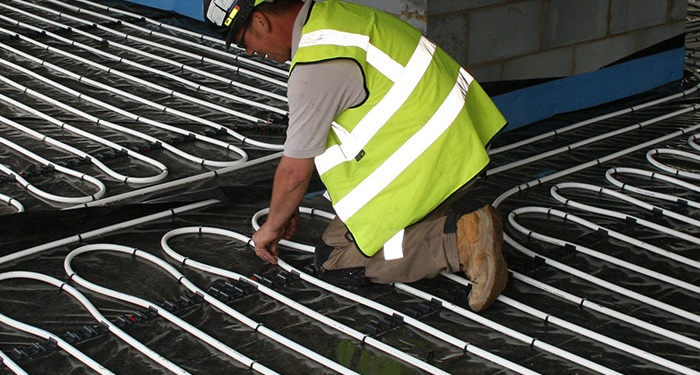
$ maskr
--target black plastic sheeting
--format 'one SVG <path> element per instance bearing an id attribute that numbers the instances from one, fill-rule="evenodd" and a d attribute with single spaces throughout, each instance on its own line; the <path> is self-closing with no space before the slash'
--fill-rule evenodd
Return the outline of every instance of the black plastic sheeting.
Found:
<path id="1" fill-rule="evenodd" d="M 251 216 L 267 205 L 275 161 L 200 181 L 124 199 L 103 206 L 65 210 L 65 205 L 39 200 L 11 181 L 0 182 L 0 191 L 21 200 L 27 211 L 19 214 L 5 206 L 0 217 L 0 257 L 62 239 L 208 199 L 219 200 L 216 204 L 51 248 L 34 255 L 0 265 L 0 272 L 19 270 L 39 272 L 71 283 L 62 266 L 67 253 L 83 245 L 101 243 L 125 245 L 168 259 L 159 245 L 164 233 L 187 225 L 222 228 L 252 235 Z M 329 370 L 267 338 L 195 298 L 166 273 L 135 257 L 109 252 L 97 252 L 79 256 L 72 265 L 81 277 L 119 291 L 141 297 L 161 306 L 173 306 L 176 315 L 265 366 L 285 374 L 321 374 Z M 49 284 L 26 280 L 0 281 L 0 313 L 54 333 L 114 372 L 125 374 L 160 374 L 166 371 L 109 333 L 102 332 L 97 322 L 72 298 Z M 346 325 L 454 374 L 499 374 L 511 371 L 404 324 L 378 331 L 376 323 L 386 318 L 383 314 L 293 278 L 275 290 Z M 364 374 L 418 374 L 419 370 L 298 313 L 271 298 L 253 290 L 228 302 L 229 306 L 285 336 L 357 372 Z M 594 371 L 456 314 L 384 284 L 351 290 L 409 315 L 417 312 L 421 321 L 480 348 L 540 373 L 590 373 Z M 485 177 L 454 208 L 465 212 L 488 203 L 510 189 L 697 124 L 698 112 L 688 111 L 594 143 Z M 122 329 L 184 369 L 194 374 L 246 373 L 250 370 L 170 323 L 143 309 L 78 288 L 113 322 L 130 321 Z M 700 254 L 697 245 L 633 224 L 565 207 L 551 197 L 549 190 L 553 184 L 570 181 L 613 188 L 605 179 L 605 171 L 613 166 L 652 169 L 645 160 L 647 150 L 656 147 L 691 151 L 686 134 L 522 191 L 504 200 L 499 209 L 505 216 L 517 207 L 540 206 L 560 209 L 698 261 Z M 700 372 L 699 350 L 579 306 L 512 278 L 503 295 L 535 308 Z M 499 301 L 481 316 L 622 373 L 646 374 L 675 373 L 667 368 L 532 316 Z M 507 244 L 504 249 L 511 270 L 699 341 L 700 324 L 601 287 L 532 259 Z M 622 268 L 618 265 L 520 235 L 508 224 L 505 232 L 534 252 L 698 315 L 699 295 Z M 700 286 L 700 271 L 549 215 L 529 214 L 518 217 L 518 222 L 532 230 L 571 241 Z M 683 98 L 602 121 L 493 156 L 489 170 L 686 108 L 698 102 L 697 93 Z M 246 244 L 213 234 L 176 236 L 170 244 L 184 256 L 247 276 L 260 275 L 273 279 L 286 273 L 257 259 Z M 86 374 L 93 371 L 47 341 L 0 324 L 0 349 L 29 373 Z M 279 118 L 265 132 L 191 103 L 156 94 L 123 79 L 91 70 L 56 54 L 45 53 L 53 63 L 108 81 L 112 86 L 142 94 L 151 99 L 241 128 L 248 136 L 276 143 L 283 140 L 284 118 Z M 561 116 L 504 134 L 493 144 L 494 149 L 554 129 L 685 90 L 699 83 L 689 75 L 685 80 L 621 102 Z M 103 129 L 3 85 L 0 92 L 97 133 L 134 146 L 170 167 L 169 182 L 206 172 L 206 168 L 186 162 L 165 151 Z M 574 190 L 564 192 L 571 199 L 652 220 L 699 237 L 699 227 L 677 222 L 593 192 Z M 164 139 L 173 135 L 129 121 L 77 99 L 71 99 L 19 73 L 2 70 L 2 75 L 63 99 L 77 107 Z M 2 103 L 1 115 L 96 153 L 108 151 L 82 138 L 73 137 L 18 109 Z M 93 88 L 90 94 L 131 111 L 201 133 L 202 128 Z M 468 290 L 442 277 L 411 284 L 417 288 L 464 307 Z M 47 170 L 27 178 L 50 192 L 73 194 L 85 186 Z M 72 158 L 1 125 L 2 134 L 54 161 Z M 168 23 L 200 31 L 202 26 L 179 17 L 119 2 L 106 2 Z M 630 184 L 681 196 L 692 202 L 698 194 L 646 178 L 623 177 Z M 327 220 L 305 215 L 297 241 L 317 245 Z M 224 279 L 168 261 L 202 289 L 223 288 Z M 33 170 L 32 162 L 2 148 L 0 158 L 16 170 Z M 319 194 L 323 188 L 316 179 L 303 205 L 329 210 L 328 204 Z M 109 162 L 121 170 L 147 175 L 151 169 L 117 156 Z M 282 258 L 302 270 L 313 262 L 310 254 L 287 250 Z M 140 188 L 102 178 L 111 197 Z M 698 210 L 654 199 L 653 204 L 699 219 Z M 202 154 L 224 159 L 220 151 L 183 139 L 181 145 Z M 697 162 L 660 155 L 659 159 L 688 171 L 698 171 Z M 0 58 L 31 66 L 49 77 L 60 76 L 1 50 Z M 44 54 L 13 38 L 3 38 L 0 42 L 38 54 Z M 269 150 L 244 146 L 251 159 L 272 154 Z M 86 90 L 82 85 L 64 78 L 64 84 Z M 79 165 L 81 169 L 100 176 L 91 166 Z M 252 79 L 248 82 L 264 88 L 266 84 Z M 244 112 L 265 115 L 239 105 Z M 0 374 L 12 373 L 0 364 Z M 135 71 L 142 78 L 148 73 Z"/>

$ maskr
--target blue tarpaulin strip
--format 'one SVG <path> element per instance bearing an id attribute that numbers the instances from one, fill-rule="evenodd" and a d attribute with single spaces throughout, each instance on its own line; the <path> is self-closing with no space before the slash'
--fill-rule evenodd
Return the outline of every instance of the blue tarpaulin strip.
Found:
<path id="1" fill-rule="evenodd" d="M 129 0 L 130 2 L 158 9 L 174 12 L 203 22 L 203 0 Z"/>
<path id="2" fill-rule="evenodd" d="M 650 55 L 583 74 L 558 79 L 492 97 L 494 101 L 508 121 L 507 131 L 548 118 L 558 114 L 579 110 L 607 103 L 654 89 L 682 78 L 685 55 L 685 48 L 681 47 L 656 54 Z"/>

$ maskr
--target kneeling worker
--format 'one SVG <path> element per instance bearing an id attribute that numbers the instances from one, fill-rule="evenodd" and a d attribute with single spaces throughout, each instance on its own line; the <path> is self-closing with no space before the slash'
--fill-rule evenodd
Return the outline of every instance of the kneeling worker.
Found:
<path id="1" fill-rule="evenodd" d="M 249 54 L 262 56 L 281 63 L 291 61 L 288 83 L 289 121 L 283 155 L 275 172 L 269 215 L 259 230 L 253 234 L 256 255 L 272 264 L 277 263 L 278 241 L 293 236 L 299 221 L 298 208 L 307 190 L 315 167 L 326 188 L 337 217 L 322 235 L 327 247 L 316 250 L 316 262 L 319 277 L 338 284 L 411 282 L 446 272 L 464 271 L 474 284 L 469 297 L 469 306 L 477 312 L 486 309 L 506 287 L 507 267 L 502 252 L 502 225 L 498 212 L 490 205 L 459 217 L 445 208 L 448 198 L 456 199 L 489 163 L 486 146 L 506 124 L 505 119 L 477 82 L 444 51 L 427 39 L 416 29 L 394 16 L 365 6 L 334 0 L 320 2 L 295 0 L 206 0 L 203 7 L 206 20 L 229 44 L 235 43 Z"/>

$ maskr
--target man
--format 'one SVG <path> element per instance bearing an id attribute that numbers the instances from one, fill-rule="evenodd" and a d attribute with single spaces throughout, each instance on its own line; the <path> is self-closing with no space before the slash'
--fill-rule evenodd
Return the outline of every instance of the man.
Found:
<path id="1" fill-rule="evenodd" d="M 266 221 L 253 236 L 256 255 L 276 265 L 279 239 L 292 237 L 298 224 L 298 207 L 308 187 L 315 166 L 326 188 L 337 217 L 322 235 L 327 247 L 316 250 L 316 264 L 319 276 L 333 282 L 349 284 L 368 281 L 376 283 L 409 282 L 436 276 L 442 271 L 455 272 L 463 270 L 474 283 L 469 298 L 470 308 L 481 312 L 495 300 L 507 283 L 507 267 L 501 252 L 502 228 L 498 213 L 491 205 L 457 218 L 450 212 L 444 213 L 445 200 L 476 178 L 489 162 L 485 146 L 505 125 L 505 120 L 478 84 L 451 58 L 408 24 L 391 15 L 364 6 L 332 0 L 321 2 L 294 0 L 205 0 L 204 11 L 207 21 L 227 42 L 246 49 L 247 53 L 262 56 L 281 63 L 292 61 L 288 83 L 289 121 L 284 154 L 276 168 L 269 213 Z"/>

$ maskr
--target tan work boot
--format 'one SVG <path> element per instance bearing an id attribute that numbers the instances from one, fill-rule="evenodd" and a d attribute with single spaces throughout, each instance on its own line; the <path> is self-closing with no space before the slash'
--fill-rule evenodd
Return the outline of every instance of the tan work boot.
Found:
<path id="1" fill-rule="evenodd" d="M 478 210 L 461 216 L 457 223 L 457 245 L 461 269 L 473 283 L 469 298 L 469 304 L 472 310 L 479 312 L 484 310 L 491 305 L 506 286 L 508 277 L 506 263 L 502 253 L 503 232 L 500 216 L 497 210 L 492 205 L 486 205 Z"/>

